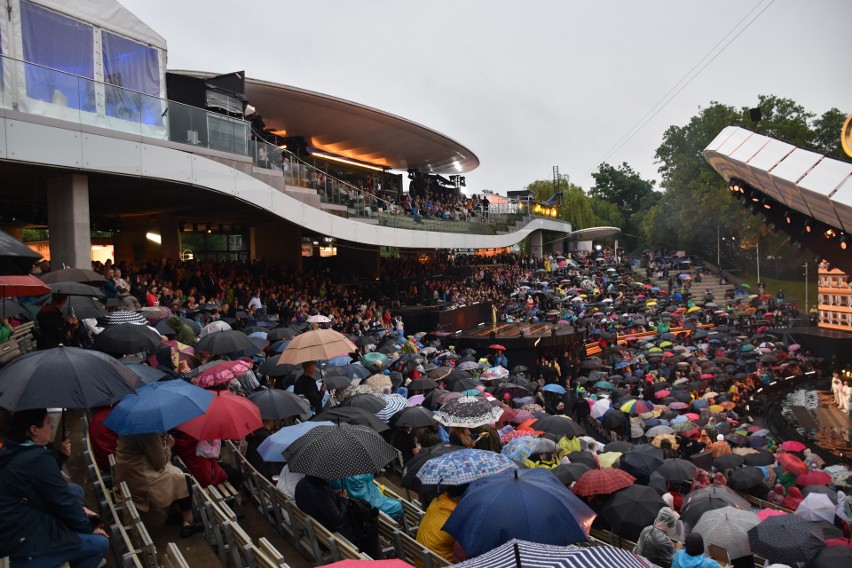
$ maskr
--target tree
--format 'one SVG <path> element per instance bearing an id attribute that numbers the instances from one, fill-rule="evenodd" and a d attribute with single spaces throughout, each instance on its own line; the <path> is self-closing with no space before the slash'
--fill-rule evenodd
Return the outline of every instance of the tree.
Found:
<path id="1" fill-rule="evenodd" d="M 846 119 L 847 115 L 836 108 L 831 108 L 813 122 L 813 127 L 814 135 L 813 146 L 817 151 L 835 159 L 849 160 L 842 148 L 841 143 L 841 129 Z"/>
<path id="2" fill-rule="evenodd" d="M 599 200 L 612 206 L 612 208 L 598 207 L 598 218 L 606 217 L 611 220 L 611 225 L 622 228 L 624 247 L 633 251 L 639 244 L 639 228 L 641 221 L 648 209 L 659 201 L 661 195 L 654 190 L 655 182 L 651 180 L 644 180 L 625 162 L 616 168 L 607 163 L 602 163 L 597 172 L 592 174 L 596 183 L 588 192 L 593 199 Z"/>

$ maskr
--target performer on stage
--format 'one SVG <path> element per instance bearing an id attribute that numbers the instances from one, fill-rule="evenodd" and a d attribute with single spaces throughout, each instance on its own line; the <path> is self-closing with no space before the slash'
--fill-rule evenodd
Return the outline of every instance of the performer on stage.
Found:
<path id="1" fill-rule="evenodd" d="M 836 406 L 840 407 L 841 397 L 843 384 L 838 373 L 834 373 L 833 376 L 831 389 L 834 396 Z"/>

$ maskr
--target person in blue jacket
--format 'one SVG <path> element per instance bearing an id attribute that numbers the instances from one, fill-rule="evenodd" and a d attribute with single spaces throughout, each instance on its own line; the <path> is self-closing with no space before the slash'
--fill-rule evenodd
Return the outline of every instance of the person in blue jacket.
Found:
<path id="1" fill-rule="evenodd" d="M 53 453 L 45 446 L 50 442 L 52 423 L 46 408 L 14 412 L 0 455 L 0 557 L 9 556 L 12 567 L 53 567 L 69 562 L 72 568 L 96 568 L 109 548 L 108 535 L 100 528 L 94 527 L 78 498 L 70 490 Z"/>
<path id="2" fill-rule="evenodd" d="M 363 474 L 332 481 L 328 484 L 335 490 L 346 490 L 349 498 L 354 498 L 361 499 L 368 502 L 395 520 L 399 519 L 403 512 L 402 504 L 398 500 L 385 496 L 373 482 L 374 478 L 374 474 Z"/>
<path id="3" fill-rule="evenodd" d="M 683 549 L 679 550 L 675 553 L 671 564 L 672 568 L 721 568 L 720 564 L 714 560 L 704 556 L 704 544 L 703 537 L 698 533 L 691 533 L 686 539 Z"/>

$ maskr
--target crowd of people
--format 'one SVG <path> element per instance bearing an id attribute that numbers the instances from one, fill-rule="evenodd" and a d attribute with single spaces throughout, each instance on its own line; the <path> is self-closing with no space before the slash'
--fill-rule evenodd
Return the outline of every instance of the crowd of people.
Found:
<path id="1" fill-rule="evenodd" d="M 138 316 L 162 335 L 162 345 L 136 358 L 162 373 L 164 380 L 195 380 L 198 366 L 242 360 L 241 372 L 219 386 L 244 396 L 266 389 L 286 389 L 305 400 L 303 412 L 286 419 L 268 419 L 241 443 L 247 459 L 308 514 L 376 557 L 378 533 L 364 530 L 358 516 L 363 506 L 399 518 L 402 504 L 383 495 L 373 482 L 375 472 L 331 480 L 295 472 L 264 451 L 265 445 L 312 415 L 320 419 L 366 395 L 378 409 L 370 423 L 400 453 L 406 468 L 418 468 L 439 455 L 468 448 L 507 457 L 515 468 L 549 470 L 595 517 L 592 526 L 636 542 L 636 551 L 661 567 L 711 565 L 704 548 L 719 542 L 714 534 L 701 529 L 700 520 L 714 508 L 729 506 L 751 512 L 764 502 L 818 525 L 825 542 L 848 545 L 851 501 L 843 492 L 850 474 L 845 464 L 829 464 L 801 442 L 783 441 L 748 417 L 760 414 L 760 389 L 781 378 L 823 369 L 801 346 L 782 343 L 766 324 L 767 299 L 742 297 L 713 301 L 692 292 L 686 278 L 667 291 L 641 275 L 644 269 L 656 270 L 653 254 L 633 261 L 603 252 L 535 259 L 514 254 L 490 258 L 440 256 L 427 265 L 413 260 L 385 261 L 380 282 L 365 287 L 326 272 L 293 272 L 276 263 L 156 262 L 94 266 L 104 277 L 107 317 L 86 319 L 62 309 L 69 298 L 57 293 L 37 311 L 40 350 L 68 344 L 95 349 L 98 336 L 122 314 Z M 0 496 L 16 513 L 4 517 L 0 554 L 18 559 L 42 556 L 97 564 L 105 549 L 97 519 L 83 510 L 77 489 L 60 475 L 61 458 L 47 446 L 49 421 L 42 411 L 12 415 L 0 460 L 16 467 L 0 467 Z M 221 442 L 195 439 L 178 431 L 119 436 L 104 425 L 111 408 L 93 409 L 89 432 L 97 462 L 104 468 L 114 454 L 118 478 L 127 482 L 140 509 L 170 509 L 183 537 L 198 531 L 182 467 L 203 485 L 242 481 L 239 473 L 220 461 Z M 512 364 L 513 354 L 497 344 L 486 354 L 459 347 L 441 330 L 410 330 L 393 312 L 405 303 L 443 304 L 447 309 L 476 302 L 494 302 L 497 320 L 508 322 L 544 321 L 573 327 L 583 340 L 557 351 L 543 351 L 534 365 Z M 408 475 L 398 481 L 415 492 L 426 511 L 416 539 L 448 560 L 463 561 L 469 554 L 455 536 L 443 528 L 470 490 L 467 483 L 427 485 Z M 333 329 L 353 339 L 358 349 L 335 361 L 305 361 L 298 367 L 270 364 L 293 336 L 320 327 Z M 201 337 L 227 329 L 240 329 L 258 341 L 256 349 L 233 354 L 193 350 Z M 731 558 L 733 566 L 747 566 L 755 553 L 779 565 L 795 566 L 797 560 L 760 549 Z M 613 505 L 625 491 L 635 491 L 647 506 L 625 514 Z M 824 497 L 832 502 L 832 514 L 816 524 L 813 501 Z M 423 407 L 432 420 L 414 424 L 400 417 L 411 407 Z M 35 484 L 48 484 L 52 493 L 39 495 L 36 509 L 20 499 L 36 500 L 19 483 L 35 492 Z M 21 481 L 30 456 L 38 456 L 37 476 Z M 453 416 L 457 405 L 477 406 L 479 415 Z M 30 536 L 38 528 L 53 536 L 43 541 Z M 13 314 L 9 326 L 18 325 L 25 314 Z M 588 483 L 593 476 L 619 482 Z M 282 341 L 269 338 L 280 327 Z M 840 402 L 843 387 L 833 389 Z"/>

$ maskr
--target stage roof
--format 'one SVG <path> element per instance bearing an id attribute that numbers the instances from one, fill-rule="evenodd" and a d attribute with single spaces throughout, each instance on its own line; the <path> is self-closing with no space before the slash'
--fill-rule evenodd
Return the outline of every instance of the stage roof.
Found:
<path id="1" fill-rule="evenodd" d="M 302 136 L 310 146 L 349 158 L 398 170 L 417 169 L 427 173 L 459 174 L 471 171 L 479 166 L 479 159 L 468 148 L 446 136 L 424 126 L 395 115 L 347 100 L 291 86 L 245 77 L 245 96 L 262 117 L 267 129 L 283 137 Z M 202 71 L 169 71 L 173 73 L 205 78 L 216 74 Z"/>
<path id="2" fill-rule="evenodd" d="M 747 183 L 791 209 L 846 232 L 852 232 L 852 163 L 833 159 L 739 127 L 724 128 L 704 151 L 704 156 L 714 169 L 727 180 L 737 178 Z"/>
<path id="3" fill-rule="evenodd" d="M 621 232 L 621 231 L 618 227 L 600 226 L 577 230 L 570 233 L 569 238 L 572 240 L 581 240 L 590 241 L 613 238 L 618 236 Z"/>

